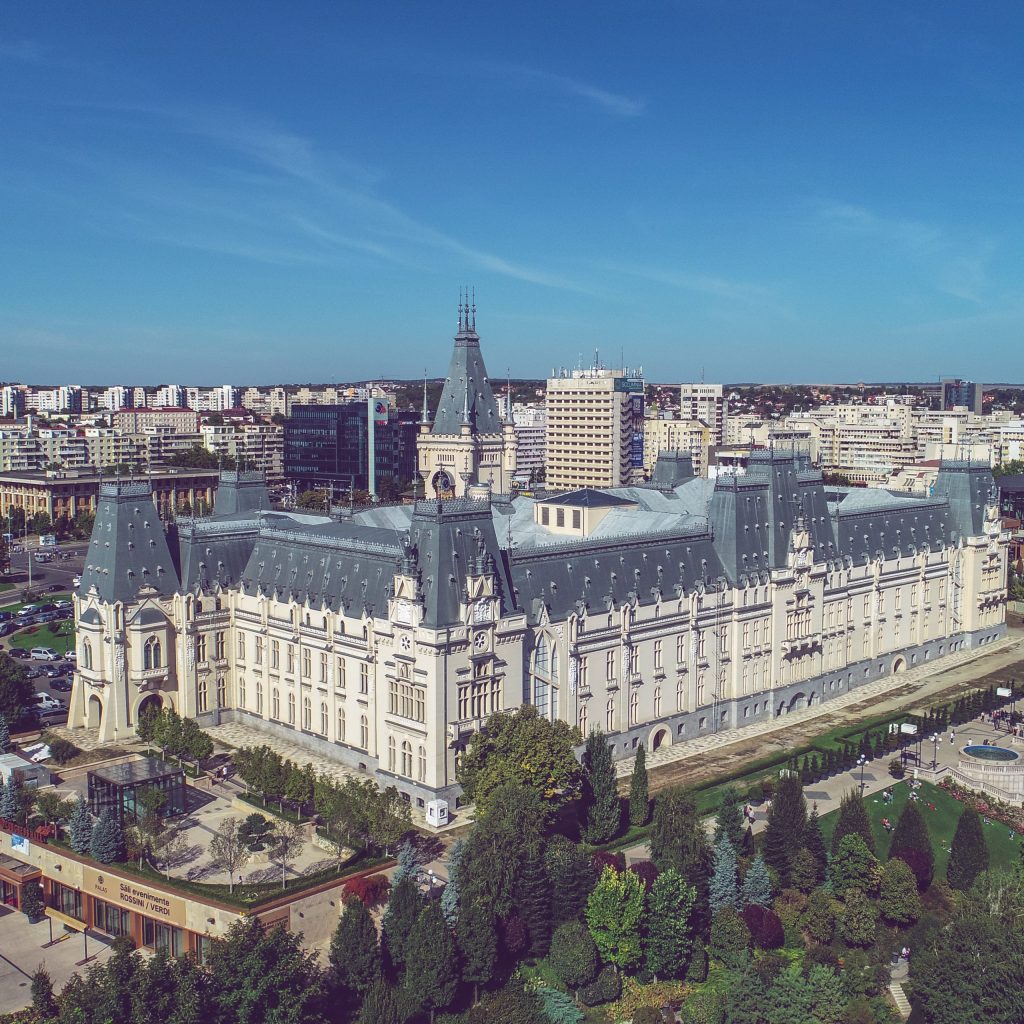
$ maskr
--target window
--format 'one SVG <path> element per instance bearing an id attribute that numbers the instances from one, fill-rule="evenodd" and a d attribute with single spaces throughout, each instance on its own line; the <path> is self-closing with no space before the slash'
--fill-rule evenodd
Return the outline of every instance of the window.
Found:
<path id="1" fill-rule="evenodd" d="M 90 670 L 93 668 L 92 647 L 89 639 L 84 639 L 82 647 L 82 659 L 83 667 Z"/>
<path id="2" fill-rule="evenodd" d="M 638 722 L 639 702 L 639 693 L 637 689 L 633 689 L 630 694 L 629 703 L 629 716 L 630 724 L 634 725 Z"/>
<path id="3" fill-rule="evenodd" d="M 565 527 L 565 510 L 562 508 L 556 508 L 556 527 Z"/>
<path id="4" fill-rule="evenodd" d="M 698 677 L 697 686 L 696 698 L 698 706 L 702 706 L 705 701 L 705 688 L 706 682 L 705 677 L 705 673 L 701 672 Z"/>
<path id="5" fill-rule="evenodd" d="M 863 601 L 863 614 L 866 618 L 871 615 L 870 595 L 865 595 Z"/>
<path id="6" fill-rule="evenodd" d="M 577 509 L 573 509 L 572 514 L 572 522 L 573 528 L 577 530 L 581 528 L 581 510 Z"/>
<path id="7" fill-rule="evenodd" d="M 222 708 L 227 707 L 226 679 L 223 677 L 217 677 L 216 691 L 217 707 Z"/>
<path id="8" fill-rule="evenodd" d="M 393 736 L 388 736 L 388 770 L 392 772 L 396 772 L 396 742 Z"/>
<path id="9" fill-rule="evenodd" d="M 215 660 L 223 660 L 225 657 L 225 632 L 221 631 L 215 632 L 214 653 Z"/>
<path id="10" fill-rule="evenodd" d="M 264 638 L 258 635 L 255 639 L 255 661 L 257 665 L 262 665 L 264 657 Z"/>
<path id="11" fill-rule="evenodd" d="M 240 709 L 244 709 L 246 704 L 246 696 L 245 681 L 243 677 L 240 677 L 238 683 L 238 705 Z"/>
<path id="12" fill-rule="evenodd" d="M 663 668 L 663 641 L 659 639 L 654 642 L 654 667 L 659 670 Z"/>
<path id="13" fill-rule="evenodd" d="M 257 713 L 262 714 L 263 710 L 263 687 L 261 682 L 257 681 L 256 686 L 256 707 L 255 709 Z"/>
<path id="14" fill-rule="evenodd" d="M 401 747 L 401 775 L 408 777 L 412 777 L 413 771 L 412 747 L 408 740 L 403 740 Z"/>
<path id="15" fill-rule="evenodd" d="M 280 700 L 279 691 L 275 688 L 272 692 L 272 702 L 271 717 L 276 720 L 280 720 L 281 717 L 280 712 Z"/>
<path id="16" fill-rule="evenodd" d="M 423 745 L 419 745 L 417 755 L 417 780 L 420 782 L 426 782 L 426 749 Z"/>
<path id="17" fill-rule="evenodd" d="M 302 724 L 302 728 L 307 731 L 311 731 L 312 727 L 312 723 L 311 702 L 310 698 L 307 696 L 303 698 Z"/>
<path id="18" fill-rule="evenodd" d="M 662 692 L 660 687 L 656 687 L 654 693 L 654 717 L 657 718 L 661 717 Z"/>
<path id="19" fill-rule="evenodd" d="M 245 637 L 242 633 L 237 636 L 237 661 L 245 661 L 246 649 Z"/>
<path id="20" fill-rule="evenodd" d="M 706 639 L 704 631 L 699 631 L 697 635 L 697 648 L 698 656 L 702 659 L 706 658 Z"/>
<path id="21" fill-rule="evenodd" d="M 288 724 L 293 725 L 295 724 L 296 716 L 296 699 L 294 693 L 288 693 Z"/>
<path id="22" fill-rule="evenodd" d="M 587 659 L 584 655 L 579 662 L 579 684 L 580 688 L 585 689 L 589 688 L 589 668 Z"/>
<path id="23" fill-rule="evenodd" d="M 616 664 L 615 649 L 606 652 L 606 680 L 610 682 L 616 680 L 615 672 Z"/>
<path id="24" fill-rule="evenodd" d="M 339 707 L 337 710 L 337 741 L 342 742 L 345 740 L 346 723 L 346 717 L 344 707 Z"/>
<path id="25" fill-rule="evenodd" d="M 206 712 L 208 708 L 208 694 L 207 681 L 205 677 L 201 677 L 197 683 L 197 711 L 201 713 Z"/>
<path id="26" fill-rule="evenodd" d="M 83 921 L 81 892 L 54 881 L 51 884 L 51 892 L 49 904 L 66 915 Z"/>
<path id="27" fill-rule="evenodd" d="M 368 718 L 363 714 L 360 719 L 360 745 L 363 749 L 368 750 Z"/>
<path id="28" fill-rule="evenodd" d="M 328 656 L 326 652 L 321 652 L 319 660 L 319 681 L 326 684 L 328 675 Z"/>
<path id="29" fill-rule="evenodd" d="M 279 669 L 280 665 L 280 642 L 276 640 L 272 640 L 270 650 L 270 665 L 271 669 Z"/>
<path id="30" fill-rule="evenodd" d="M 302 678 L 311 678 L 311 651 L 307 648 L 303 648 L 301 661 L 302 663 Z"/>
<path id="31" fill-rule="evenodd" d="M 199 634 L 196 639 L 196 660 L 200 663 L 205 663 L 207 660 L 207 638 L 205 634 Z"/>
<path id="32" fill-rule="evenodd" d="M 685 646 L 685 634 L 679 633 L 676 638 L 676 662 L 678 666 L 684 663 L 686 659 Z"/>
<path id="33" fill-rule="evenodd" d="M 93 902 L 94 914 L 93 919 L 94 927 L 112 936 L 118 937 L 130 934 L 130 912 L 95 898 Z"/>
<path id="34" fill-rule="evenodd" d="M 405 670 L 406 678 L 395 679 L 389 680 L 389 713 L 419 722 L 425 722 L 425 689 L 414 685 L 408 680 L 408 666 L 402 665 L 399 670 Z"/>
<path id="35" fill-rule="evenodd" d="M 677 711 L 683 711 L 685 708 L 685 682 L 683 678 L 678 678 L 676 685 L 676 707 Z"/>
<path id="36" fill-rule="evenodd" d="M 549 525 L 549 508 L 546 506 L 542 506 L 541 511 L 541 523 L 546 526 Z"/>
<path id="37" fill-rule="evenodd" d="M 164 953 L 171 957 L 182 957 L 184 950 L 182 929 L 160 923 L 149 918 L 143 918 L 143 938 L 142 945 L 147 948 Z"/>
<path id="38" fill-rule="evenodd" d="M 162 668 L 162 660 L 161 645 L 159 639 L 155 637 L 151 637 L 145 642 L 143 654 L 144 670 L 157 669 Z"/>
<path id="39" fill-rule="evenodd" d="M 635 676 L 639 674 L 639 646 L 634 646 L 629 649 L 629 668 L 631 676 Z"/>
<path id="40" fill-rule="evenodd" d="M 578 728 L 585 739 L 588 735 L 588 709 L 586 704 L 582 704 L 579 709 L 578 718 Z"/>
<path id="41" fill-rule="evenodd" d="M 293 644 L 286 644 L 286 671 L 289 673 L 294 673 L 295 669 L 295 649 Z"/>
<path id="42" fill-rule="evenodd" d="M 338 657 L 336 661 L 336 688 L 343 690 L 346 688 L 346 662 L 344 658 Z"/>
<path id="43" fill-rule="evenodd" d="M 366 695 L 369 691 L 369 665 L 363 661 L 360 665 L 360 694 Z"/>
<path id="44" fill-rule="evenodd" d="M 536 708 L 540 716 L 553 721 L 557 718 L 558 692 L 558 649 L 549 639 L 546 634 L 542 634 L 538 639 L 533 658 L 533 667 L 531 687 L 532 692 L 531 701 Z"/>
<path id="45" fill-rule="evenodd" d="M 615 731 L 615 707 L 614 698 L 609 698 L 606 705 L 606 725 L 605 732 L 610 733 Z"/>
<path id="46" fill-rule="evenodd" d="M 328 734 L 329 726 L 329 716 L 327 704 L 322 702 L 320 708 L 320 733 L 325 736 Z"/>

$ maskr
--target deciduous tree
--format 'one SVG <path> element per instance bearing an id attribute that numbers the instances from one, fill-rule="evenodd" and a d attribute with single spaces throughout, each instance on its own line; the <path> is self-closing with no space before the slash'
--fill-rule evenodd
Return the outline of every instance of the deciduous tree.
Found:
<path id="1" fill-rule="evenodd" d="M 239 822 L 232 816 L 222 822 L 210 842 L 209 852 L 211 865 L 217 869 L 226 872 L 228 877 L 229 892 L 233 892 L 233 885 L 237 874 L 248 860 L 250 853 L 242 834 Z"/>
<path id="2" fill-rule="evenodd" d="M 562 924 L 553 935 L 549 960 L 552 968 L 562 982 L 572 988 L 580 987 L 592 981 L 597 971 L 598 959 L 598 951 L 588 928 L 583 922 L 577 920 Z"/>
<path id="3" fill-rule="evenodd" d="M 588 901 L 586 911 L 587 923 L 602 960 L 619 970 L 632 967 L 641 959 L 640 927 L 644 905 L 644 885 L 634 873 L 617 871 L 611 867 L 606 867 Z"/>

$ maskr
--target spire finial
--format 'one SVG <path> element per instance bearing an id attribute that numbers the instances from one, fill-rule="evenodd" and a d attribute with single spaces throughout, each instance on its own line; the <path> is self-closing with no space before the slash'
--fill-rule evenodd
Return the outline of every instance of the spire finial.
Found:
<path id="1" fill-rule="evenodd" d="M 475 303 L 475 286 L 473 286 L 472 291 L 472 329 L 474 332 L 476 328 L 475 321 L 476 308 Z"/>
<path id="2" fill-rule="evenodd" d="M 422 416 L 421 423 L 428 423 L 427 391 L 427 369 L 424 367 L 423 380 L 423 395 Z"/>
<path id="3" fill-rule="evenodd" d="M 458 311 L 458 333 L 461 333 L 463 320 L 463 287 L 460 285 Z"/>
<path id="4" fill-rule="evenodd" d="M 469 419 L 468 400 L 469 384 L 468 379 L 464 379 L 465 386 L 464 393 L 463 425 L 469 425 L 470 421 Z"/>

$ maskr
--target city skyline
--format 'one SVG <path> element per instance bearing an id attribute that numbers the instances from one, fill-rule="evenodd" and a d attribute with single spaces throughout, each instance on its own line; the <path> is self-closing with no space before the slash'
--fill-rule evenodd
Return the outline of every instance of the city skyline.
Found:
<path id="1" fill-rule="evenodd" d="M 187 4 L 166 12 L 113 6 L 54 22 L 27 8 L 9 12 L 0 39 L 0 142 L 8 155 L 0 195 L 5 231 L 0 311 L 6 377 L 25 381 L 246 382 L 436 377 L 446 360 L 460 283 L 476 284 L 480 331 L 496 376 L 535 379 L 600 349 L 608 362 L 643 363 L 648 380 L 793 381 L 1020 379 L 1012 363 L 976 369 L 979 351 L 1007 361 L 1024 321 L 1013 287 L 1019 275 L 1016 111 L 1020 93 L 1012 43 L 1024 19 L 1017 5 L 881 8 L 844 11 L 794 4 L 714 10 L 652 6 L 642 9 L 520 7 L 516 13 L 476 11 L 471 19 L 394 7 L 344 14 L 324 4 L 304 8 L 302 17 L 229 5 L 210 10 Z"/>

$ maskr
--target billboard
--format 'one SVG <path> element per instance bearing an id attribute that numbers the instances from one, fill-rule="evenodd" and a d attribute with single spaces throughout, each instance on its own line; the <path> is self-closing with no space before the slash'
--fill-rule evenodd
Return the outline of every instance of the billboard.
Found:
<path id="1" fill-rule="evenodd" d="M 389 411 L 387 398 L 371 398 L 372 413 L 374 425 L 386 425 L 388 422 L 388 413 Z"/>

